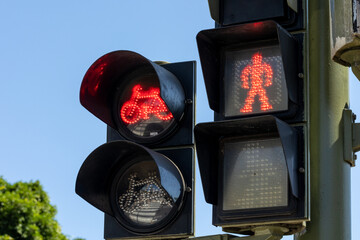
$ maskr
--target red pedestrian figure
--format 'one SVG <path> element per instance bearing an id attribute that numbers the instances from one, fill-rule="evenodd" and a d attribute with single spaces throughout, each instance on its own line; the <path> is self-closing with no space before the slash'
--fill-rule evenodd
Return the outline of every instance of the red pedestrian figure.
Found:
<path id="1" fill-rule="evenodd" d="M 259 52 L 252 55 L 252 64 L 248 64 L 243 70 L 241 74 L 241 81 L 242 83 L 241 87 L 245 89 L 249 89 L 247 96 L 245 100 L 245 105 L 240 110 L 240 112 L 245 113 L 252 113 L 252 104 L 253 106 L 255 96 L 259 94 L 259 100 L 261 104 L 260 109 L 263 111 L 269 110 L 273 108 L 269 101 L 264 88 L 272 85 L 273 71 L 270 65 L 262 61 L 263 56 Z"/>

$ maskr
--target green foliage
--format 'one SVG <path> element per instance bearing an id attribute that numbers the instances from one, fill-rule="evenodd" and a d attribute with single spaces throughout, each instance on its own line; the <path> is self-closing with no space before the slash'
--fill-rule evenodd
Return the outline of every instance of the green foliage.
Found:
<path id="1" fill-rule="evenodd" d="M 13 238 L 8 235 L 2 235 L 1 237 L 0 235 L 0 240 L 15 240 Z"/>
<path id="2" fill-rule="evenodd" d="M 17 182 L 13 184 L 10 184 L 0 177 L 0 240 L 69 240 L 66 236 L 62 234 L 58 222 L 54 219 L 56 214 L 56 208 L 50 204 L 50 201 L 48 196 L 38 181 L 26 183 L 24 182 Z"/>

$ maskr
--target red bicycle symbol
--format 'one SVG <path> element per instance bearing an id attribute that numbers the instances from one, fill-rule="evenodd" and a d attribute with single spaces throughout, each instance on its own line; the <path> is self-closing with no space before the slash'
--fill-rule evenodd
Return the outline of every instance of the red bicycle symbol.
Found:
<path id="1" fill-rule="evenodd" d="M 142 85 L 135 85 L 132 90 L 132 94 L 129 100 L 125 102 L 121 108 L 120 112 L 121 118 L 125 123 L 129 124 L 133 124 L 137 123 L 141 119 L 145 120 L 150 119 L 150 115 L 153 114 L 159 119 L 165 121 L 172 119 L 173 117 L 172 113 L 168 109 L 164 101 L 160 96 L 160 88 L 149 88 L 149 90 L 143 90 Z"/>

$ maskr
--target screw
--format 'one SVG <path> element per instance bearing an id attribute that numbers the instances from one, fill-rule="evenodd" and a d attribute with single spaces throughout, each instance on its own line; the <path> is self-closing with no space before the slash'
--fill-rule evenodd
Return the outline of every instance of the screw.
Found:
<path id="1" fill-rule="evenodd" d="M 298 77 L 300 78 L 304 78 L 304 74 L 302 73 L 298 73 Z"/>
<path id="2" fill-rule="evenodd" d="M 192 99 L 186 99 L 185 102 L 185 104 L 192 104 L 193 103 Z"/>
<path id="3" fill-rule="evenodd" d="M 186 192 L 191 192 L 192 190 L 188 185 L 186 188 Z"/>
<path id="4" fill-rule="evenodd" d="M 299 172 L 302 173 L 306 172 L 305 171 L 305 169 L 301 167 L 300 169 L 299 167 Z"/>

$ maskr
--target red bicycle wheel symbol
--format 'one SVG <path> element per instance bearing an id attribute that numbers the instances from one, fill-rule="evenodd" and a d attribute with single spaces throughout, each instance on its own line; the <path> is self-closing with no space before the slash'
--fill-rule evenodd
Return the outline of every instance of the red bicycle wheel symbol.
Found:
<path id="1" fill-rule="evenodd" d="M 140 119 L 140 107 L 135 104 L 131 103 L 126 103 L 122 106 L 121 111 L 121 117 L 124 122 L 128 124 L 133 124 L 139 121 Z"/>

